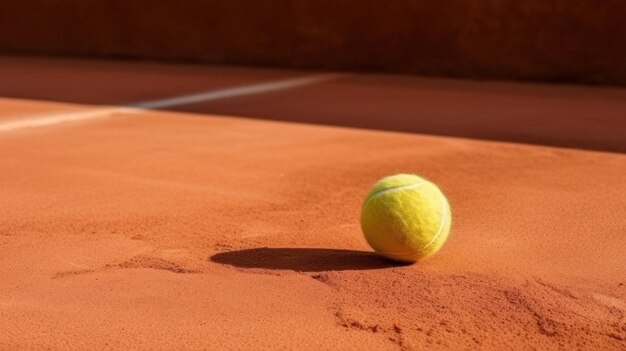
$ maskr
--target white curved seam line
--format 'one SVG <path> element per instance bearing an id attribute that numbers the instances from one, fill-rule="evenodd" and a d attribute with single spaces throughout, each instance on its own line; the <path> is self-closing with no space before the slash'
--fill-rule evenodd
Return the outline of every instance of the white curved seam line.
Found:
<path id="1" fill-rule="evenodd" d="M 381 190 L 380 190 L 369 196 L 365 202 L 367 202 L 371 200 L 371 199 L 390 192 L 393 192 L 402 190 L 418 188 L 426 184 L 424 183 L 418 183 L 416 184 L 411 184 L 393 187 Z"/>
<path id="2" fill-rule="evenodd" d="M 445 197 L 443 195 L 441 198 L 441 204 L 442 214 L 440 220 L 440 224 L 438 229 L 436 233 L 429 243 L 423 247 L 419 250 L 413 252 L 405 253 L 399 253 L 384 251 L 383 252 L 387 254 L 398 256 L 410 256 L 422 252 L 432 245 L 442 233 L 446 223 L 444 222 L 447 220 L 446 201 Z M 391 188 L 394 189 L 396 188 Z"/>
<path id="3" fill-rule="evenodd" d="M 447 217 L 446 204 L 446 200 L 444 196 L 442 194 L 441 199 L 441 206 L 442 214 L 440 220 L 440 225 L 435 235 L 427 245 L 422 248 L 419 252 L 423 251 L 432 245 L 442 233 L 446 223 Z"/>

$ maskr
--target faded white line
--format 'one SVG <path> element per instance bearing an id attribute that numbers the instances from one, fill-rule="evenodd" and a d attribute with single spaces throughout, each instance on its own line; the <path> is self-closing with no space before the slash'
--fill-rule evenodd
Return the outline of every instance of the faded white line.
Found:
<path id="1" fill-rule="evenodd" d="M 97 118 L 105 117 L 114 113 L 127 112 L 133 113 L 133 109 L 112 107 L 108 108 L 100 108 L 77 112 L 59 113 L 49 114 L 39 118 L 26 118 L 18 120 L 11 120 L 6 122 L 0 123 L 0 132 L 5 132 L 27 128 L 42 127 L 51 125 Z"/>
<path id="2" fill-rule="evenodd" d="M 0 132 L 5 132 L 27 128 L 41 127 L 70 122 L 82 121 L 99 118 L 108 117 L 115 113 L 132 114 L 142 113 L 147 110 L 177 106 L 195 103 L 212 101 L 229 98 L 266 93 L 276 91 L 285 90 L 331 80 L 336 79 L 342 76 L 341 74 L 320 74 L 311 76 L 269 82 L 245 86 L 224 89 L 174 97 L 165 99 L 140 102 L 130 104 L 125 106 L 97 108 L 79 112 L 59 113 L 49 114 L 39 118 L 25 118 L 18 120 L 10 120 L 0 124 Z"/>

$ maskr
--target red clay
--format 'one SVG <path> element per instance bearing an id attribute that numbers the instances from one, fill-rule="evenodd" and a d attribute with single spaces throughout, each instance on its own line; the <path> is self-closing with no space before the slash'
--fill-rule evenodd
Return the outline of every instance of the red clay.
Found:
<path id="1" fill-rule="evenodd" d="M 626 228 L 626 156 L 621 154 L 395 132 L 259 120 L 211 115 L 207 104 L 205 113 L 158 111 L 0 134 L 0 349 L 33 348 L 72 349 L 353 349 L 612 349 L 626 349 Z M 440 185 L 452 204 L 454 222 L 450 238 L 440 253 L 411 266 L 396 266 L 371 253 L 360 232 L 358 218 L 362 198 L 376 178 L 399 171 L 419 173 Z M 296 120 L 299 106 L 309 115 L 314 105 L 270 94 L 255 96 L 258 117 L 282 103 Z M 545 87 L 509 86 L 507 95 L 477 94 L 473 102 L 506 106 L 509 96 L 544 95 Z M 419 82 L 390 82 L 371 87 L 378 93 L 362 92 L 361 101 L 377 100 L 387 89 L 394 94 L 420 89 Z M 584 88 L 578 94 L 606 99 L 613 93 Z M 313 96 L 330 85 L 306 87 Z M 5 114 L 16 100 L 0 100 Z M 577 108 L 585 108 L 585 100 L 572 99 Z M 457 118 L 463 118 L 466 108 L 457 106 Z M 439 100 L 447 114 L 455 108 Z M 516 121 L 523 131 L 523 117 Z"/>

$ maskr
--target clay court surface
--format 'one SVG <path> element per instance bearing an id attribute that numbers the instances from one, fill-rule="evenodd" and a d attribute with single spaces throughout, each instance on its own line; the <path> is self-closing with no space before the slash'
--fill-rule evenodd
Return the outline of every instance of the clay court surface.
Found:
<path id="1" fill-rule="evenodd" d="M 626 350 L 626 90 L 611 88 L 446 80 L 398 76 L 222 67 L 3 57 L 0 61 L 0 279 L 0 349 L 343 349 L 366 350 L 472 349 L 561 349 Z M 448 241 L 438 254 L 413 265 L 398 265 L 372 254 L 359 229 L 360 204 L 368 189 L 379 177 L 398 172 L 418 173 L 436 182 L 449 198 L 453 213 L 453 227 Z"/>

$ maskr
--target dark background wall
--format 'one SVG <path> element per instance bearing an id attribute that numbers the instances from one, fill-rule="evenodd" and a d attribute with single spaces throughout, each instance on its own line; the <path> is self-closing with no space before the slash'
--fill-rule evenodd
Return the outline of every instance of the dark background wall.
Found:
<path id="1" fill-rule="evenodd" d="M 336 0 L 78 0 L 0 0 L 0 52 L 24 54 L 53 54 L 239 64 L 257 64 L 289 67 L 341 70 L 372 70 L 463 77 L 596 83 L 626 85 L 626 1 L 620 0 Z"/>

